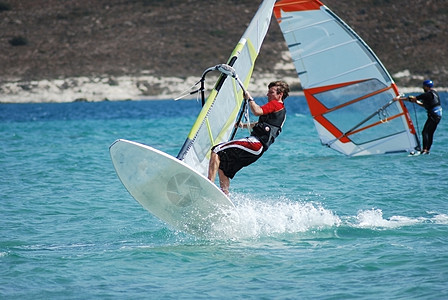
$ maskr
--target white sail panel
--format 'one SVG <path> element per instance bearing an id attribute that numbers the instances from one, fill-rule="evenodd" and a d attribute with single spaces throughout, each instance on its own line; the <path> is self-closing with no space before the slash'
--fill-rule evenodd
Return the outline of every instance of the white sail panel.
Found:
<path id="1" fill-rule="evenodd" d="M 235 79 L 222 74 L 208 98 L 177 157 L 207 177 L 210 152 L 211 147 L 221 142 L 228 141 L 234 128 L 234 125 L 243 102 L 243 92 Z M 260 6 L 254 17 L 228 60 L 227 64 L 233 67 L 246 88 L 252 75 L 255 62 L 270 24 L 273 8 L 275 0 L 265 0 Z"/>
<path id="2" fill-rule="evenodd" d="M 289 49 L 322 143 L 338 151 L 351 156 L 414 150 L 418 144 L 414 127 L 404 104 L 400 101 L 391 101 L 399 92 L 393 80 L 375 54 L 351 28 L 318 0 L 280 0 L 275 4 L 274 11 Z"/>

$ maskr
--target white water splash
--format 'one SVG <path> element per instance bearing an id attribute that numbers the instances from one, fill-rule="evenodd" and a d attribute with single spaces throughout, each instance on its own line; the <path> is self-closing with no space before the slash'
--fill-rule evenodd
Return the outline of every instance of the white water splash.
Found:
<path id="1" fill-rule="evenodd" d="M 435 213 L 436 212 L 428 213 L 434 215 L 431 217 L 415 217 L 397 216 L 393 216 L 387 219 L 383 218 L 383 213 L 381 209 L 373 209 L 369 210 L 365 210 L 359 211 L 355 219 L 357 224 L 353 224 L 354 227 L 363 228 L 382 228 L 389 229 L 415 225 L 416 224 L 426 223 L 443 224 L 448 224 L 448 215 Z"/>
<path id="2" fill-rule="evenodd" d="M 382 209 L 374 208 L 367 210 L 360 210 L 356 216 L 343 217 L 342 219 L 332 211 L 323 207 L 321 203 L 311 202 L 295 201 L 288 199 L 266 199 L 260 200 L 241 195 L 233 196 L 232 199 L 236 205 L 236 210 L 230 211 L 225 213 L 233 216 L 228 218 L 219 224 L 215 224 L 214 229 L 207 237 L 217 239 L 227 238 L 236 239 L 257 238 L 271 236 L 281 234 L 300 233 L 323 230 L 334 227 L 345 226 L 356 228 L 360 228 L 377 230 L 392 229 L 425 223 L 440 224 L 444 225 L 448 223 L 448 215 L 435 212 L 426 212 L 432 216 L 426 217 L 411 217 L 396 215 L 389 218 L 384 218 Z"/>
<path id="3" fill-rule="evenodd" d="M 385 228 L 395 228 L 405 226 L 409 226 L 421 222 L 421 220 L 402 216 L 394 216 L 389 219 L 383 219 L 383 213 L 381 209 L 372 209 L 368 210 L 360 211 L 356 217 L 357 223 L 353 226 L 363 228 L 376 228 L 380 227 Z"/>
<path id="4" fill-rule="evenodd" d="M 239 222 L 234 222 L 221 225 L 217 231 L 223 232 L 226 236 L 234 238 L 256 238 L 262 236 L 270 236 L 274 234 L 291 233 L 305 232 L 311 230 L 318 230 L 335 226 L 339 226 L 341 220 L 330 210 L 323 208 L 321 204 L 300 202 L 284 199 L 273 201 L 252 199 L 242 196 L 237 196 L 236 199 L 232 199 L 236 204 L 236 209 L 239 216 Z"/>
<path id="5" fill-rule="evenodd" d="M 448 223 L 448 215 L 446 214 L 439 214 L 436 212 L 428 212 L 429 214 L 433 214 L 434 216 L 430 219 L 436 224 L 447 225 Z"/>

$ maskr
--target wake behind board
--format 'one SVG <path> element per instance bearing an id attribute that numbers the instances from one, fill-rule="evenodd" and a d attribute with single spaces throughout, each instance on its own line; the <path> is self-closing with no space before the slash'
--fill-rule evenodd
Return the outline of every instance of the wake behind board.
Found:
<path id="1" fill-rule="evenodd" d="M 234 205 L 230 200 L 217 186 L 183 162 L 163 152 L 146 145 L 121 139 L 114 142 L 110 147 L 110 154 L 116 171 L 122 183 L 133 197 L 146 209 L 155 216 L 179 230 L 196 235 L 202 235 L 221 226 L 227 222 L 237 222 L 239 218 Z"/>

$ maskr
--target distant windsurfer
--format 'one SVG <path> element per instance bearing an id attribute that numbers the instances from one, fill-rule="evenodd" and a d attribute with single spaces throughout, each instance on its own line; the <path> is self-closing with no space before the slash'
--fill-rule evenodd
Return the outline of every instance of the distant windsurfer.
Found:
<path id="1" fill-rule="evenodd" d="M 433 80 L 425 80 L 423 83 L 423 87 L 424 93 L 417 96 L 397 97 L 396 99 L 404 100 L 412 102 L 424 107 L 426 109 L 428 118 L 426 122 L 422 131 L 423 143 L 423 147 L 422 154 L 429 154 L 429 152 L 433 142 L 433 136 L 438 124 L 442 117 L 442 109 L 439 95 L 433 88 Z"/>
<path id="2" fill-rule="evenodd" d="M 223 192 L 228 195 L 229 191 L 230 181 L 238 171 L 258 160 L 274 141 L 281 131 L 286 117 L 286 111 L 284 105 L 284 100 L 289 96 L 289 87 L 287 83 L 282 81 L 273 81 L 268 86 L 268 104 L 259 106 L 247 91 L 244 96 L 248 101 L 250 109 L 255 116 L 259 116 L 258 122 L 249 125 L 252 130 L 250 136 L 245 138 L 222 143 L 215 145 L 212 149 L 209 167 L 208 178 L 214 183 L 217 171 L 218 173 L 220 185 Z M 236 124 L 241 127 L 247 127 L 247 124 Z"/>

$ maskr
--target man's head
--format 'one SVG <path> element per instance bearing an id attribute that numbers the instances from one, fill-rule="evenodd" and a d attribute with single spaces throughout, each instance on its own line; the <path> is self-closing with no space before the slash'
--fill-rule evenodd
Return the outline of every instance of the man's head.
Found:
<path id="1" fill-rule="evenodd" d="M 423 82 L 423 89 L 426 91 L 431 89 L 434 85 L 432 80 L 426 80 L 424 81 Z"/>
<path id="2" fill-rule="evenodd" d="M 274 86 L 277 93 L 278 94 L 282 93 L 282 100 L 284 100 L 289 96 L 289 92 L 290 92 L 289 86 L 286 82 L 282 81 L 273 81 L 275 82 L 271 82 L 268 86 L 269 90 L 271 90 Z"/>

